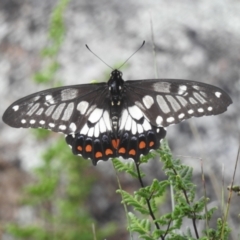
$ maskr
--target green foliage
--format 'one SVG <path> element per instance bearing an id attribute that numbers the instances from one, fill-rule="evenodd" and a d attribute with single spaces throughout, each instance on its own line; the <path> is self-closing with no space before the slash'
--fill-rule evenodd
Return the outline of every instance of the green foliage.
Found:
<path id="1" fill-rule="evenodd" d="M 49 39 L 48 44 L 42 51 L 42 55 L 44 58 L 45 65 L 43 69 L 39 72 L 36 73 L 34 79 L 37 83 L 49 83 L 49 81 L 53 80 L 57 71 L 59 70 L 60 66 L 58 61 L 57 60 L 58 55 L 64 40 L 65 36 L 64 13 L 68 4 L 71 0 L 59 0 L 59 1 L 52 13 L 49 26 L 48 41 Z M 58 80 L 54 85 L 58 87 L 61 83 Z"/>
<path id="2" fill-rule="evenodd" d="M 206 233 L 209 238 L 209 239 L 214 240 L 222 239 L 223 240 L 228 240 L 229 238 L 229 234 L 231 231 L 231 230 L 228 225 L 224 224 L 223 226 L 223 222 L 222 219 L 219 218 L 217 221 L 217 228 L 216 230 L 212 229 L 211 228 L 206 230 Z M 224 233 L 222 237 L 222 232 Z"/>
<path id="3" fill-rule="evenodd" d="M 149 220 L 147 219 L 138 219 L 135 215 L 130 212 L 129 211 L 130 224 L 129 229 L 131 229 L 131 230 L 139 233 L 141 238 L 144 239 L 149 240 L 153 239 L 151 237 L 150 230 L 151 232 L 151 224 Z"/>
<path id="4" fill-rule="evenodd" d="M 19 226 L 15 224 L 10 224 L 9 226 L 8 224 L 7 231 L 9 232 L 14 236 L 18 237 L 18 239 L 31 239 L 45 240 L 49 239 L 44 230 L 36 226 L 31 226 L 19 228 Z"/>
<path id="5" fill-rule="evenodd" d="M 138 176 L 136 172 L 135 171 L 134 167 L 134 163 L 127 163 L 127 164 L 122 162 L 117 159 L 113 159 L 112 161 L 113 161 L 114 166 L 116 170 L 120 172 L 124 172 L 129 173 L 132 177 L 137 178 L 138 178 Z"/>
<path id="6" fill-rule="evenodd" d="M 43 155 L 43 164 L 35 170 L 35 176 L 38 181 L 25 188 L 26 196 L 22 203 L 32 206 L 36 209 L 39 220 L 36 224 L 31 224 L 27 226 L 23 226 L 16 224 L 11 224 L 7 226 L 7 231 L 19 239 L 67 239 L 71 240 L 80 239 L 93 239 L 92 226 L 95 222 L 89 215 L 86 203 L 91 186 L 95 179 L 89 172 L 88 161 L 72 155 L 70 149 L 66 146 L 65 141 L 63 139 L 55 141 L 57 142 L 47 149 Z M 96 225 L 97 233 L 96 236 L 100 238 L 100 239 L 111 233 L 114 229 L 114 225 L 110 225 L 105 228 L 98 229 Z"/>
<path id="7" fill-rule="evenodd" d="M 144 186 L 143 181 L 144 173 L 140 169 L 140 165 L 150 160 L 151 158 L 156 156 L 156 154 L 150 154 L 141 159 L 140 163 L 127 163 L 125 164 L 116 159 L 113 162 L 117 171 L 123 171 L 129 174 L 133 177 L 139 179 L 142 187 L 132 194 L 128 193 L 122 189 L 116 191 L 122 195 L 122 203 L 132 207 L 134 212 L 128 212 L 128 230 L 139 234 L 139 239 L 155 240 L 156 239 L 177 239 L 175 240 L 188 239 L 213 239 L 211 240 L 219 239 L 223 240 L 228 239 L 230 230 L 227 224 L 222 224 L 222 219 L 218 220 L 216 229 L 211 229 L 207 228 L 203 233 L 198 233 L 197 224 L 200 221 L 207 221 L 211 219 L 217 208 L 212 208 L 207 210 L 206 206 L 209 199 L 202 197 L 198 199 L 195 198 L 196 187 L 192 182 L 192 175 L 193 169 L 182 164 L 179 159 L 174 159 L 166 142 L 162 142 L 162 148 L 156 151 L 160 156 L 161 161 L 163 164 L 163 170 L 167 177 L 167 180 L 161 181 L 154 179 L 149 186 Z M 158 200 L 164 198 L 170 185 L 173 188 L 175 205 L 173 210 L 170 213 L 160 214 L 160 210 L 163 202 Z M 189 227 L 185 233 L 181 229 L 183 222 L 188 219 L 192 222 L 192 227 Z"/>

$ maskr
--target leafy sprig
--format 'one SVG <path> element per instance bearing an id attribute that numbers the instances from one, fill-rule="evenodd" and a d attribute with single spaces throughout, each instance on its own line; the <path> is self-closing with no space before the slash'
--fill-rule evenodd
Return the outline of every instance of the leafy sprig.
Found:
<path id="1" fill-rule="evenodd" d="M 209 198 L 203 197 L 196 199 L 195 195 L 196 191 L 196 187 L 192 182 L 192 176 L 193 170 L 191 167 L 183 165 L 179 159 L 174 159 L 168 146 L 166 141 L 163 141 L 161 149 L 156 150 L 156 154 L 152 153 L 142 158 L 140 162 L 128 163 L 124 163 L 116 159 L 113 161 L 115 169 L 120 172 L 123 171 L 138 179 L 140 183 L 141 188 L 131 194 L 121 189 L 117 191 L 122 197 L 122 202 L 132 208 L 135 212 L 129 211 L 128 216 L 129 222 L 128 229 L 131 233 L 135 232 L 139 234 L 139 239 L 143 239 L 152 240 L 159 239 L 163 240 L 168 239 L 217 239 L 228 239 L 230 231 L 229 227 L 225 225 L 224 230 L 218 219 L 216 230 L 212 229 L 206 229 L 200 234 L 197 225 L 200 221 L 205 221 L 211 219 L 214 213 L 217 209 L 216 207 L 207 210 L 206 205 L 208 204 Z M 148 162 L 151 158 L 156 156 L 157 152 L 163 165 L 163 170 L 166 175 L 167 179 L 162 181 L 155 179 L 152 182 L 149 186 L 144 186 L 143 178 L 146 176 L 140 168 L 142 163 Z M 170 186 L 173 188 L 175 205 L 173 211 L 162 215 L 158 214 L 162 203 L 157 200 L 164 197 L 167 193 Z M 185 232 L 181 229 L 183 222 L 188 219 L 192 222 L 192 227 L 189 226 Z M 224 238 L 219 238 L 219 237 L 222 230 L 224 231 Z"/>

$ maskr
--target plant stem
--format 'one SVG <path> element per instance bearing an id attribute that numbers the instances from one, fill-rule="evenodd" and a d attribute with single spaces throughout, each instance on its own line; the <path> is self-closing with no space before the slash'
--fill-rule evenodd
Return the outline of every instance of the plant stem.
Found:
<path id="1" fill-rule="evenodd" d="M 144 188 L 143 180 L 142 179 L 139 166 L 140 164 L 141 163 L 137 163 L 135 162 L 136 167 L 139 181 L 142 188 Z M 151 207 L 150 201 L 147 197 L 146 200 L 146 201 L 149 211 L 149 212 L 154 222 L 156 219 Z M 158 223 L 156 221 L 155 224 L 156 228 L 160 230 L 160 227 Z M 164 240 L 164 238 L 165 237 L 161 236 L 161 239 Z"/>
<path id="2" fill-rule="evenodd" d="M 196 224 L 196 216 L 194 211 L 193 213 L 194 217 L 192 219 L 194 229 L 197 239 L 199 239 L 199 236 Z M 183 193 L 187 202 L 189 206 L 191 205 L 187 195 L 187 191 L 183 188 L 182 189 Z M 177 171 L 174 169 L 173 168 L 173 172 L 176 174 L 174 175 L 178 175 Z"/>

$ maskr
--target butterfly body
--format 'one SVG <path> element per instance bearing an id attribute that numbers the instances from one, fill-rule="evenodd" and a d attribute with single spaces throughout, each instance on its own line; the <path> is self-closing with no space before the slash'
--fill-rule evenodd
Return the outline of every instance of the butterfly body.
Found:
<path id="1" fill-rule="evenodd" d="M 194 116 L 199 117 L 206 115 L 217 115 L 227 110 L 227 108 L 232 102 L 231 98 L 221 89 L 211 85 L 193 81 L 170 79 L 154 79 L 130 81 L 123 81 L 122 74 L 119 70 L 113 70 L 107 83 L 88 84 L 68 86 L 41 91 L 20 99 L 12 104 L 5 112 L 3 116 L 3 121 L 9 125 L 18 128 L 22 127 L 43 128 L 66 134 L 66 141 L 72 149 L 73 154 L 81 155 L 87 159 L 91 159 L 94 165 L 100 160 L 107 160 L 116 157 L 131 158 L 138 162 L 141 155 L 146 155 L 150 150 L 157 149 L 160 145 L 160 140 L 164 138 L 166 134 L 166 127 L 171 124 L 175 124 Z"/>
<path id="2" fill-rule="evenodd" d="M 114 134 L 117 138 L 117 134 L 119 126 L 118 126 L 120 115 L 122 111 L 122 107 L 124 94 L 126 91 L 124 88 L 124 82 L 122 79 L 122 74 L 120 71 L 116 70 L 114 70 L 111 74 L 111 76 L 108 82 L 109 91 L 110 107 L 110 112 Z"/>

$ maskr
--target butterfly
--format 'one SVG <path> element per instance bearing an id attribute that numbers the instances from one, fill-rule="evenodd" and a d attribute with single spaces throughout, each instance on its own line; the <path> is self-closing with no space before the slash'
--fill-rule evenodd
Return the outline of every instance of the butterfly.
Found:
<path id="1" fill-rule="evenodd" d="M 212 115 L 216 115 L 225 112 L 232 101 L 228 94 L 221 89 L 211 85 L 194 81 L 173 79 L 153 79 L 129 81 L 122 80 L 122 72 L 116 69 L 111 72 L 110 78 L 107 83 L 85 84 L 60 87 L 46 90 L 35 93 L 18 100 L 8 107 L 3 116 L 3 121 L 11 127 L 20 128 L 45 128 L 55 132 L 63 132 L 66 136 L 66 142 L 72 149 L 73 154 L 80 155 L 86 159 L 91 159 L 95 166 L 99 160 L 106 160 L 120 156 L 126 159 L 131 158 L 138 163 L 141 156 L 146 154 L 150 151 L 160 147 L 160 142 L 166 135 L 166 127 L 172 124 L 176 124 L 192 117 L 198 117 Z"/>

